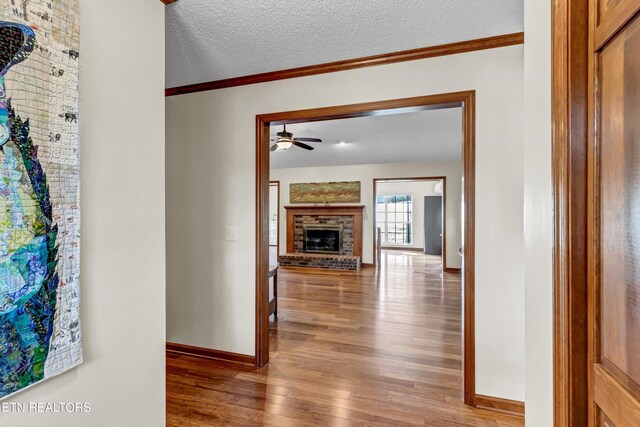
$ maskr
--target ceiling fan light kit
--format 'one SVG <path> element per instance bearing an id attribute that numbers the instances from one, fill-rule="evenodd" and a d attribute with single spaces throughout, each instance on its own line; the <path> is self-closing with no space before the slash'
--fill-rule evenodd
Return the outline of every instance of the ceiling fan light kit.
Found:
<path id="1" fill-rule="evenodd" d="M 289 140 L 283 140 L 278 140 L 276 144 L 279 149 L 286 150 L 290 148 L 293 144 L 293 141 Z"/>
<path id="2" fill-rule="evenodd" d="M 292 146 L 296 146 L 308 150 L 313 150 L 314 148 L 302 142 L 302 141 L 309 142 L 322 142 L 322 140 L 317 138 L 309 138 L 305 137 L 295 138 L 292 133 L 286 131 L 286 125 L 284 125 L 283 131 L 276 134 L 276 138 L 271 141 L 275 141 L 275 144 L 272 145 L 270 149 L 271 151 L 282 150 L 288 150 Z"/>

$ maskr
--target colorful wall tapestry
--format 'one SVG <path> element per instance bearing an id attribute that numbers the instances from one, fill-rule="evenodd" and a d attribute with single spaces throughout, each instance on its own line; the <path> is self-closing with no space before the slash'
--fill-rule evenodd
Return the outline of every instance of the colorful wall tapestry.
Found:
<path id="1" fill-rule="evenodd" d="M 361 200 L 361 181 L 348 181 L 346 182 L 333 182 L 311 183 L 290 183 L 290 203 L 359 203 Z"/>
<path id="2" fill-rule="evenodd" d="M 57 375 L 81 363 L 82 359 L 79 314 L 79 154 L 78 109 L 79 16 L 77 0 L 0 0 L 0 399 Z"/>

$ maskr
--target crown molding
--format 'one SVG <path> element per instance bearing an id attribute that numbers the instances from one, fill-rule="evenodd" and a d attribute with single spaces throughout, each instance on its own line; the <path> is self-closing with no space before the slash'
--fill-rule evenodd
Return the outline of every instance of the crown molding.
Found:
<path id="1" fill-rule="evenodd" d="M 294 78 L 374 66 L 456 54 L 515 45 L 524 44 L 524 33 L 521 32 L 446 44 L 358 58 L 283 70 L 200 83 L 170 88 L 165 91 L 166 96 L 171 96 L 206 91 Z"/>

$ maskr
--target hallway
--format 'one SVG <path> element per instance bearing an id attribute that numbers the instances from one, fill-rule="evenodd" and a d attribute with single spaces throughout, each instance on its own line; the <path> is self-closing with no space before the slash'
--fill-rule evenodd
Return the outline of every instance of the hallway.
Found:
<path id="1" fill-rule="evenodd" d="M 169 354 L 167 361 L 167 421 L 169 426 L 268 425 L 280 426 L 383 425 L 470 426 L 523 426 L 523 419 L 467 407 L 462 402 L 460 276 L 446 273 L 441 279 L 440 257 L 425 256 L 418 252 L 384 251 L 382 269 L 366 268 L 359 273 L 289 270 L 279 271 L 279 318 L 271 327 L 271 361 L 264 369 Z"/>

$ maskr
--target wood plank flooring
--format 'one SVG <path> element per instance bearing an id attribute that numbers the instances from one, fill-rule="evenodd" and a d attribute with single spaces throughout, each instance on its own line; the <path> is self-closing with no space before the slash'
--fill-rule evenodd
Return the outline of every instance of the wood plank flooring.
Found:
<path id="1" fill-rule="evenodd" d="M 250 366 L 172 355 L 167 358 L 167 425 L 173 427 L 237 425 L 242 426 L 396 426 L 413 425 L 440 426 L 483 426 L 506 427 L 525 425 L 520 418 L 467 407 L 462 403 L 461 311 L 460 276 L 450 274 L 441 275 L 439 258 L 412 252 L 384 251 L 384 267 L 379 270 L 368 268 L 360 272 L 344 272 L 279 270 L 279 318 L 272 325 L 270 340 L 270 364 L 260 370 Z"/>

